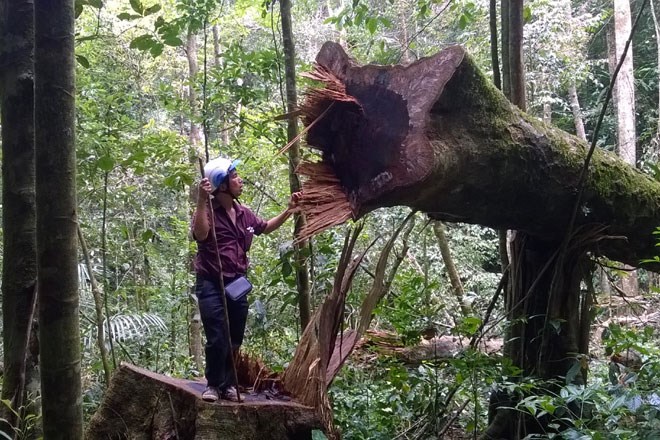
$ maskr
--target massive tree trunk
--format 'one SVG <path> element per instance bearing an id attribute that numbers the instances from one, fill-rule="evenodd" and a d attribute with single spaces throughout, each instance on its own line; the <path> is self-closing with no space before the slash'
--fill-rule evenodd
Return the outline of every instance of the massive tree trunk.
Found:
<path id="1" fill-rule="evenodd" d="M 39 327 L 44 437 L 48 439 L 62 439 L 73 440 L 82 438 L 82 424 L 81 367 L 78 296 L 77 245 L 76 229 L 77 223 L 75 140 L 74 0 L 35 0 L 35 136 L 38 263 Z"/>
<path id="2" fill-rule="evenodd" d="M 34 17 L 33 2 L 28 0 L 18 0 L 10 2 L 0 2 L 0 40 L 8 43 L 0 51 L 0 58 L 8 61 L 0 72 L 0 109 L 2 133 L 2 178 L 3 248 L 2 301 L 4 364 L 2 391 L 2 399 L 10 402 L 14 411 L 21 411 L 24 404 L 28 347 L 35 308 L 37 268 L 36 255 L 36 206 L 35 201 L 33 75 Z M 13 425 L 16 421 L 11 411 L 2 410 L 3 417 Z"/>
<path id="3" fill-rule="evenodd" d="M 580 335 L 588 316 L 589 299 L 580 294 L 579 283 L 587 251 L 634 265 L 656 254 L 653 232 L 660 218 L 660 184 L 609 153 L 598 150 L 594 154 L 584 182 L 584 190 L 570 235 L 565 241 L 588 148 L 582 140 L 532 118 L 507 101 L 484 76 L 460 47 L 453 47 L 407 66 L 358 66 L 335 43 L 326 43 L 317 57 L 317 67 L 310 76 L 325 83 L 326 89 L 310 90 L 303 108 L 308 129 L 307 143 L 322 152 L 322 162 L 300 167 L 307 177 L 302 205 L 308 216 L 307 235 L 351 217 L 357 218 L 381 206 L 406 205 L 444 221 L 475 223 L 500 229 L 515 229 L 522 239 L 513 251 L 511 283 L 516 285 L 507 298 L 508 317 L 519 324 L 511 329 L 518 342 L 507 347 L 507 353 L 526 375 L 554 379 L 576 370 L 574 381 L 585 381 L 584 372 L 573 368 L 587 351 Z M 502 412 L 488 434 L 513 439 L 535 430 L 524 420 L 511 420 L 511 413 Z"/>
<path id="4" fill-rule="evenodd" d="M 301 160 L 299 144 L 295 139 L 298 135 L 297 96 L 295 72 L 295 48 L 293 36 L 291 17 L 291 4 L 289 0 L 280 0 L 280 6 L 284 60 L 285 64 L 286 106 L 288 114 L 287 123 L 287 134 L 288 142 L 293 142 L 289 150 L 289 177 L 290 189 L 292 193 L 300 191 L 301 185 L 298 176 L 294 173 Z M 305 329 L 310 320 L 311 314 L 310 285 L 308 266 L 302 251 L 307 244 L 305 240 L 294 242 L 294 250 L 295 268 L 301 329 Z M 294 237 L 298 235 L 305 224 L 305 217 L 300 213 L 295 213 L 294 218 Z"/>

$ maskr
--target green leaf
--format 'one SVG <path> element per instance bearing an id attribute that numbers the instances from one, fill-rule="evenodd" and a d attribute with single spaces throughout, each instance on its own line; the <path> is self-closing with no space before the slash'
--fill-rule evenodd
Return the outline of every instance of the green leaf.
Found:
<path id="1" fill-rule="evenodd" d="M 530 22 L 532 19 L 532 13 L 531 8 L 529 5 L 525 5 L 523 9 L 523 20 L 525 24 Z"/>
<path id="2" fill-rule="evenodd" d="M 139 14 L 144 16 L 144 11 L 145 9 L 140 0 L 130 0 L 130 4 L 133 10 Z"/>
<path id="3" fill-rule="evenodd" d="M 286 260 L 282 262 L 282 273 L 283 277 L 288 277 L 293 272 L 293 268 L 289 261 L 287 260 Z"/>
<path id="4" fill-rule="evenodd" d="M 124 12 L 125 13 L 119 13 L 117 17 L 122 20 L 133 20 L 138 19 L 143 17 L 141 15 L 137 15 Z"/>
<path id="5" fill-rule="evenodd" d="M 146 242 L 151 240 L 154 236 L 155 235 L 153 230 L 151 229 L 147 229 L 141 234 L 141 238 L 143 242 Z"/>
<path id="6" fill-rule="evenodd" d="M 144 11 L 144 15 L 147 16 L 155 13 L 161 10 L 161 5 L 159 4 L 155 4 L 148 8 Z"/>
<path id="7" fill-rule="evenodd" d="M 151 49 L 157 42 L 151 35 L 146 34 L 139 36 L 132 40 L 130 44 L 130 48 L 135 48 L 146 51 Z"/>
<path id="8" fill-rule="evenodd" d="M 459 27 L 461 30 L 465 30 L 468 24 L 468 19 L 466 15 L 464 14 L 462 14 L 459 19 Z"/>
<path id="9" fill-rule="evenodd" d="M 81 66 L 85 68 L 89 68 L 90 66 L 90 64 L 86 57 L 76 54 L 75 56 L 77 61 Z"/>
<path id="10" fill-rule="evenodd" d="M 87 4 L 95 8 L 100 9 L 103 7 L 103 1 L 101 0 L 87 0 Z"/>
<path id="11" fill-rule="evenodd" d="M 115 162 L 113 158 L 107 155 L 105 155 L 98 159 L 97 164 L 100 169 L 107 172 L 111 171 L 113 169 Z"/>
<path id="12" fill-rule="evenodd" d="M 83 10 L 84 1 L 82 0 L 76 0 L 75 3 L 74 10 L 74 14 L 75 18 L 78 18 L 81 14 Z"/>
<path id="13" fill-rule="evenodd" d="M 393 24 L 391 20 L 385 17 L 379 17 L 379 20 L 385 28 L 392 28 L 393 26 Z"/>
<path id="14" fill-rule="evenodd" d="M 367 29 L 372 36 L 376 31 L 377 29 L 377 23 L 378 25 L 377 19 L 370 17 L 366 19 L 366 25 Z"/>
<path id="15" fill-rule="evenodd" d="M 150 53 L 154 58 L 159 56 L 163 52 L 164 46 L 162 43 L 156 42 L 152 45 L 150 49 Z"/>
<path id="16" fill-rule="evenodd" d="M 169 35 L 169 34 L 163 39 L 163 43 L 169 46 L 178 47 L 178 46 L 182 46 L 184 44 L 183 42 L 178 36 L 174 35 Z"/>

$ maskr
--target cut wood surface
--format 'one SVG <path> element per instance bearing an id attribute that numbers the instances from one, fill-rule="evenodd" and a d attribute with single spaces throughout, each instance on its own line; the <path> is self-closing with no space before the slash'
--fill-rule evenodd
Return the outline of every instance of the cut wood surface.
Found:
<path id="1" fill-rule="evenodd" d="M 213 403 L 204 402 L 200 397 L 205 387 L 205 381 L 177 379 L 159 374 L 128 364 L 122 364 L 114 375 L 100 407 L 89 423 L 85 438 L 90 440 L 124 438 L 132 439 L 257 440 L 296 440 L 311 439 L 312 430 L 322 428 L 314 409 L 290 400 L 282 400 L 266 392 L 255 393 L 247 392 L 241 393 L 245 402 L 237 403 L 223 400 Z"/>

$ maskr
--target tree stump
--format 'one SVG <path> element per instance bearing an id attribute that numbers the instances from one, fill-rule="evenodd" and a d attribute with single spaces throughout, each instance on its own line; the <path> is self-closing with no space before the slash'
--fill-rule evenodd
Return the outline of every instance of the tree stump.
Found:
<path id="1" fill-rule="evenodd" d="M 311 439 L 312 430 L 322 428 L 313 408 L 295 402 L 276 399 L 265 393 L 242 393 L 243 403 L 236 403 L 223 400 L 213 403 L 204 402 L 200 397 L 206 383 L 200 381 L 177 379 L 159 374 L 128 364 L 122 364 L 114 374 L 101 406 L 90 421 L 85 438 L 90 440 L 99 439 L 145 439 L 254 440 L 296 440 Z"/>

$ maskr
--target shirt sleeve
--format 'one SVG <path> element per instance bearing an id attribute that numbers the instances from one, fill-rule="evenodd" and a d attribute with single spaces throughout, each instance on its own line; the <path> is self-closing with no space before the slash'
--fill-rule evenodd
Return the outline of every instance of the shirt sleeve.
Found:
<path id="1" fill-rule="evenodd" d="M 209 231 L 209 234 L 206 239 L 201 241 L 196 238 L 194 234 L 193 228 L 193 224 L 196 213 L 196 209 L 191 216 L 191 217 L 189 229 L 189 233 L 188 235 L 189 239 L 193 240 L 197 242 L 204 242 L 209 240 L 211 234 Z M 207 217 L 210 222 L 210 214 L 209 216 L 207 212 Z"/>
<path id="2" fill-rule="evenodd" d="M 255 235 L 259 235 L 263 233 L 268 223 L 263 219 L 254 214 L 249 208 L 244 208 L 246 217 L 246 225 L 253 228 Z"/>

